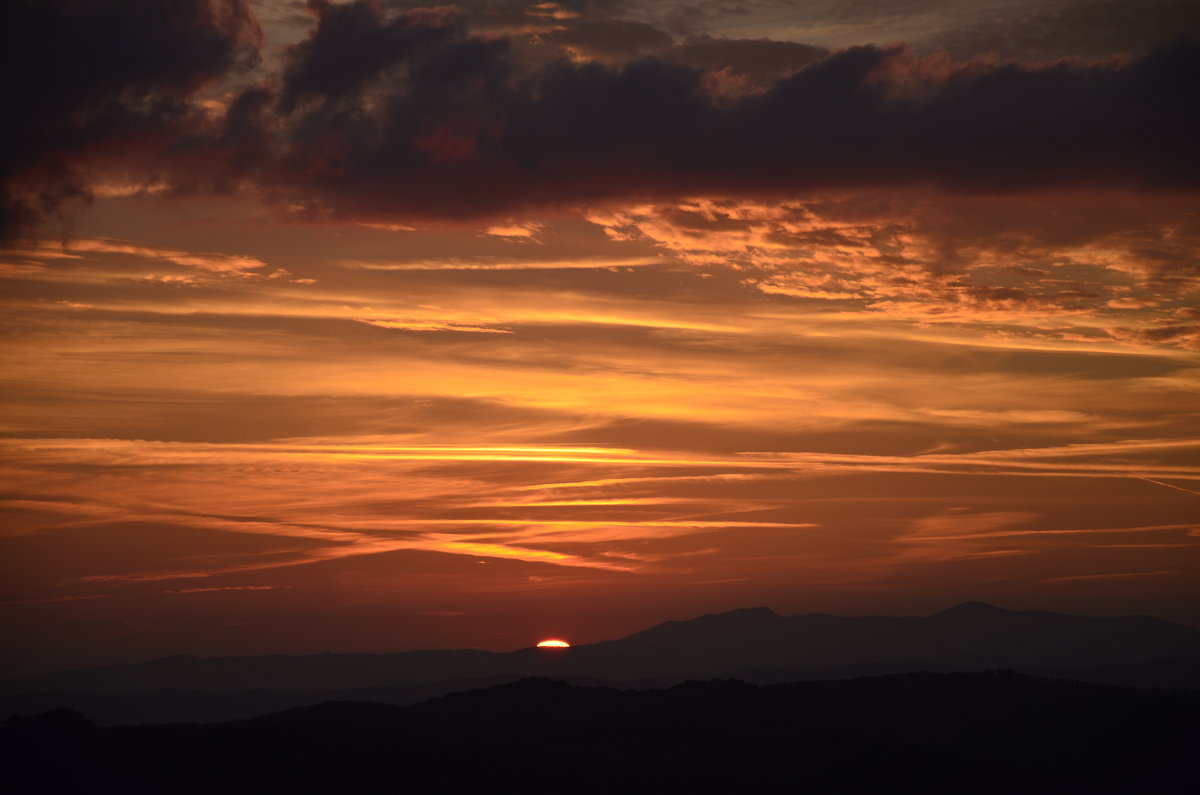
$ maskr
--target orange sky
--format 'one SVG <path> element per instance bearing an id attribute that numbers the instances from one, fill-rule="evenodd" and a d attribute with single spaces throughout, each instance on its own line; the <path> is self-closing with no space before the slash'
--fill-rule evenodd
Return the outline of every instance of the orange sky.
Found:
<path id="1" fill-rule="evenodd" d="M 320 217 L 252 195 L 184 195 L 93 174 L 91 205 L 72 214 L 68 235 L 23 236 L 0 254 L 0 314 L 3 324 L 1 597 L 5 632 L 17 640 L 6 673 L 170 655 L 382 651 L 429 647 L 519 648 L 551 636 L 581 643 L 624 634 L 658 621 L 756 604 L 782 612 L 923 613 L 972 598 L 1012 607 L 1100 614 L 1149 613 L 1199 626 L 1200 386 L 1200 218 L 1194 189 L 1056 188 L 963 194 L 920 185 L 799 189 L 790 193 L 609 197 L 463 219 Z M 290 34 L 276 4 L 259 4 L 268 31 L 286 43 Z"/>

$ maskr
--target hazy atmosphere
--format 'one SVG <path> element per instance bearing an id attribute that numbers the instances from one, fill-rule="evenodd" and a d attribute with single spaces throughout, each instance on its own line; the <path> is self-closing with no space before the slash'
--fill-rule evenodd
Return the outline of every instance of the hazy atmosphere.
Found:
<path id="1" fill-rule="evenodd" d="M 0 430 L 0 607 L 9 649 L 0 674 L 12 675 L 165 656 L 522 648 L 552 636 L 583 644 L 625 635 L 661 621 L 759 605 L 791 614 L 925 615 L 967 600 L 1096 616 L 1143 613 L 1200 628 L 1200 93 L 1200 6 L 1191 0 L 471 1 L 433 7 L 405 1 L 139 0 L 106 3 L 16 0 L 0 10 L 0 52 L 10 117 L 0 132 Z"/>

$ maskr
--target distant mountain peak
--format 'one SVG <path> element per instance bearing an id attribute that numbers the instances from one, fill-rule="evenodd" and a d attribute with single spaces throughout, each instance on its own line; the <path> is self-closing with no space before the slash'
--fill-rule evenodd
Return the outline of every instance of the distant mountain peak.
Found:
<path id="1" fill-rule="evenodd" d="M 772 623 L 782 620 L 778 613 L 767 607 L 750 607 L 736 609 L 725 612 L 704 615 L 693 619 L 667 623 L 659 626 L 676 625 L 703 626 L 731 626 L 760 625 L 764 623 Z"/>
<path id="2" fill-rule="evenodd" d="M 967 601 L 934 614 L 932 617 L 951 617 L 992 616 L 1014 612 L 980 601 Z"/>
<path id="3" fill-rule="evenodd" d="M 731 616 L 735 615 L 769 617 L 779 617 L 777 613 L 770 608 L 760 606 L 754 607 L 741 608 L 718 614 L 712 615 L 720 615 Z"/>
<path id="4" fill-rule="evenodd" d="M 754 621 L 780 619 L 779 615 L 769 608 L 760 606 L 735 609 L 719 613 L 706 614 L 695 618 L 665 622 L 657 626 L 672 626 L 719 623 L 723 624 L 730 623 L 741 623 L 747 621 Z"/>
<path id="5" fill-rule="evenodd" d="M 751 607 L 700 616 L 692 619 L 665 622 L 634 634 L 620 641 L 611 641 L 606 643 L 645 642 L 662 642 L 673 643 L 686 642 L 704 645 L 719 645 L 735 640 L 738 636 L 762 631 L 764 627 L 783 623 L 783 619 L 768 607 Z"/>

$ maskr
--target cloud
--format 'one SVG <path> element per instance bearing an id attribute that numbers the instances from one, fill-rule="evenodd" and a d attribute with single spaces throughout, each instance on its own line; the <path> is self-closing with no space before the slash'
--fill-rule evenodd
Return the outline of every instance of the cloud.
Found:
<path id="1" fill-rule="evenodd" d="M 908 41 L 923 52 L 949 50 L 961 58 L 989 52 L 1041 61 L 1073 56 L 1103 57 L 1121 53 L 1143 52 L 1183 34 L 1200 30 L 1200 12 L 1190 0 L 941 0 L 842 0 L 838 2 L 813 2 L 809 0 L 741 0 L 735 4 L 714 0 L 657 0 L 642 2 L 633 0 L 622 7 L 622 14 L 682 32 L 729 36 L 780 36 L 837 49 L 862 44 Z"/>
<path id="2" fill-rule="evenodd" d="M 1200 31 L 1200 6 L 1190 0 L 1082 0 L 1078 2 L 1023 5 L 985 20 L 951 26 L 929 38 L 924 44 L 926 48 L 947 50 L 960 56 L 991 52 L 1010 57 L 1037 59 L 1055 59 L 1069 56 L 1104 57 L 1124 53 L 1146 52 L 1185 33 Z"/>
<path id="3" fill-rule="evenodd" d="M 1064 576 L 1048 578 L 1039 580 L 1037 584 L 1052 584 L 1062 582 L 1079 581 L 1103 579 L 1120 579 L 1136 577 L 1157 576 L 1169 576 L 1182 574 L 1177 570 L 1157 570 L 1151 571 L 1115 572 Z"/>
<path id="4" fill-rule="evenodd" d="M 414 9 L 398 16 L 385 17 L 377 3 L 365 2 L 336 3 L 325 0 L 313 0 L 308 6 L 316 18 L 316 26 L 310 38 L 291 47 L 282 80 L 280 103 L 288 111 L 305 100 L 317 100 L 328 105 L 335 105 L 342 100 L 358 101 L 369 83 L 385 77 L 400 80 L 404 75 L 393 71 L 419 59 L 423 50 L 436 49 L 443 41 L 460 36 L 461 11 L 453 5 Z"/>
<path id="5" fill-rule="evenodd" d="M 811 189 L 921 185 L 979 193 L 1100 185 L 1157 190 L 1197 188 L 1200 160 L 1188 134 L 1199 118 L 1192 79 L 1200 68 L 1200 43 L 1182 40 L 1133 60 L 1053 63 L 920 57 L 902 47 L 859 46 L 821 57 L 792 43 L 696 39 L 632 61 L 554 60 L 539 66 L 523 57 L 519 37 L 476 28 L 469 14 L 449 5 L 394 13 L 374 2 L 310 3 L 315 23 L 309 36 L 286 49 L 280 69 L 207 108 L 194 101 L 197 89 L 254 56 L 258 29 L 246 8 L 234 0 L 180 0 L 128 23 L 95 20 L 74 5 L 22 6 L 16 29 L 45 51 L 63 52 L 62 62 L 17 97 L 14 114 L 28 121 L 6 149 L 6 233 L 88 190 L 81 163 L 99 170 L 130 166 L 125 156 L 135 147 L 156 190 L 225 191 L 241 185 L 302 217 L 336 217 L 371 223 L 490 217 L 591 202 L 698 195 L 774 196 Z M 151 37 L 162 60 L 112 58 Z M 570 8 L 569 20 L 599 34 L 614 20 L 587 17 Z M 79 87 L 68 83 L 77 72 L 89 75 Z M 739 70 L 755 79 L 742 84 L 732 77 Z M 64 136 L 69 119 L 85 119 Z"/>
<path id="6" fill-rule="evenodd" d="M 471 217 L 552 204 L 688 194 L 766 195 L 809 188 L 929 184 L 962 191 L 1006 191 L 1093 184 L 1165 189 L 1194 187 L 1200 174 L 1194 149 L 1182 133 L 1196 118 L 1196 103 L 1182 78 L 1200 66 L 1200 44 L 1182 43 L 1131 62 L 1030 64 L 919 58 L 900 48 L 863 47 L 842 51 L 744 97 L 712 101 L 701 70 L 651 58 L 616 67 L 559 61 L 529 78 L 521 77 L 505 41 L 467 37 L 444 26 L 426 29 L 423 44 L 403 50 L 404 61 L 304 92 L 286 80 L 275 123 L 289 134 L 276 148 L 287 151 L 255 176 L 263 187 L 291 194 L 315 213 L 356 216 Z M 318 68 L 304 45 L 294 51 L 288 74 L 307 74 Z M 342 34 L 322 21 L 310 43 Z M 357 30 L 339 39 L 338 50 L 358 48 Z M 373 28 L 390 30 L 399 23 L 380 17 Z M 294 106 L 297 94 L 313 99 L 307 110 Z"/>
<path id="7" fill-rule="evenodd" d="M 69 250 L 113 254 L 123 254 L 142 258 L 163 260 L 179 266 L 191 267 L 210 272 L 226 274 L 240 274 L 246 271 L 265 267 L 266 263 L 250 256 L 207 252 L 189 252 L 143 245 L 110 239 L 74 239 L 69 242 Z"/>
<path id="8" fill-rule="evenodd" d="M 290 589 L 292 586 L 264 585 L 241 585 L 239 586 L 216 586 L 166 590 L 164 593 L 173 594 L 186 594 L 215 592 L 238 591 L 262 591 L 271 590 Z"/>
<path id="9" fill-rule="evenodd" d="M 0 240 L 11 240 L 30 231 L 44 215 L 61 213 L 69 203 L 90 198 L 91 171 L 105 173 L 131 167 L 141 170 L 175 147 L 202 121 L 202 109 L 191 101 L 203 87 L 255 60 L 262 35 L 246 0 L 136 0 L 103 6 L 79 0 L 15 0 L 5 5 L 5 22 L 0 33 L 0 67 L 6 76 L 6 114 L 11 121 L 0 132 Z M 152 174 L 142 173 L 152 183 Z"/>
<path id="10" fill-rule="evenodd" d="M 1038 518 L 1038 514 L 1025 511 L 968 512 L 962 509 L 952 509 L 944 512 L 920 518 L 914 524 L 914 532 L 912 536 L 906 536 L 905 540 L 928 538 L 941 540 L 949 533 L 960 534 L 953 537 L 988 537 L 994 531 L 1013 526 L 1027 524 Z"/>
<path id="11" fill-rule="evenodd" d="M 469 333 L 507 334 L 512 332 L 505 329 L 492 328 L 482 325 L 472 325 L 464 324 L 460 325 L 396 318 L 355 318 L 359 322 L 383 328 L 411 331 L 427 331 L 431 332 L 446 331 Z"/>
<path id="12" fill-rule="evenodd" d="M 663 53 L 664 59 L 705 71 L 727 71 L 747 78 L 755 85 L 766 85 L 792 74 L 828 55 L 828 50 L 796 42 L 765 39 L 726 39 L 703 35 L 688 40 Z"/>
<path id="13" fill-rule="evenodd" d="M 31 599 L 0 601 L 0 604 L 7 605 L 15 605 L 48 604 L 82 601 L 88 601 L 98 599 L 107 598 L 108 594 L 100 594 L 96 595 L 65 595 L 36 599 Z"/>
<path id="14" fill-rule="evenodd" d="M 674 45 L 674 39 L 667 33 L 654 26 L 643 22 L 621 19 L 581 19 L 572 20 L 560 20 L 558 24 L 546 30 L 534 32 L 538 44 L 556 49 L 582 59 L 622 62 L 647 54 L 658 54 Z"/>
<path id="15" fill-rule="evenodd" d="M 1197 441 L 1166 439 L 1008 449 L 958 454 L 837 454 L 808 451 L 719 454 L 697 450 L 521 443 L 528 426 L 487 430 L 488 442 L 416 443 L 413 435 L 312 438 L 241 444 L 160 443 L 101 439 L 9 440 L 3 443 L 7 480 L 30 498 L 5 508 L 36 513 L 38 533 L 3 540 L 12 597 L 19 600 L 59 596 L 67 586 L 108 594 L 160 592 L 184 594 L 294 587 L 296 595 L 325 592 L 329 573 L 379 565 L 390 583 L 410 566 L 432 577 L 482 558 L 507 567 L 512 579 L 473 585 L 457 577 L 429 583 L 431 589 L 524 588 L 528 577 L 573 572 L 654 583 L 675 577 L 725 579 L 746 575 L 781 579 L 875 581 L 904 566 L 964 566 L 959 575 L 975 583 L 979 569 L 1018 555 L 1035 562 L 1033 579 L 1125 567 L 1178 568 L 1169 558 L 1197 534 L 1189 494 L 1174 493 L 1130 476 L 1128 471 L 1155 471 L 1189 484 L 1200 476 L 1190 458 Z M 1140 539 L 1173 544 L 1107 550 L 1096 547 L 1098 540 L 1137 543 Z M 1037 561 L 1058 554 L 1077 556 L 1068 565 L 1047 568 Z M 1020 493 L 1022 510 L 1010 510 L 997 494 Z"/>
<path id="16" fill-rule="evenodd" d="M 544 260 L 489 257 L 444 259 L 425 259 L 417 261 L 368 261 L 349 259 L 338 260 L 334 263 L 343 268 L 373 271 L 459 271 L 613 269 L 664 265 L 662 258 L 649 257 L 615 258 L 595 256 L 572 259 L 558 259 Z M 487 234 L 495 236 L 506 229 L 489 228 Z M 511 236 L 524 236 L 513 232 Z"/>
<path id="17" fill-rule="evenodd" d="M 990 330 L 993 339 L 1053 340 L 1076 343 L 1190 348 L 1197 344 L 1190 308 L 1200 280 L 1195 264 L 1200 253 L 1200 234 L 1189 201 L 1169 196 L 1155 200 L 1113 194 L 1105 197 L 1070 194 L 1007 197 L 971 196 L 949 201 L 922 191 L 883 191 L 789 198 L 773 202 L 725 199 L 701 199 L 633 205 L 588 213 L 612 240 L 648 242 L 705 273 L 725 272 L 764 295 L 785 297 L 792 312 L 817 309 L 839 318 L 904 320 L 918 324 L 968 325 Z"/>

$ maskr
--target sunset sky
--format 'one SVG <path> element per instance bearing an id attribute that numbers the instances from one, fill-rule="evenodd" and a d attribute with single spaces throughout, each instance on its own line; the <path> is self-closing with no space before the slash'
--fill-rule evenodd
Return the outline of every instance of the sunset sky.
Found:
<path id="1" fill-rule="evenodd" d="M 660 621 L 762 604 L 781 613 L 926 614 L 972 598 L 1011 608 L 1099 614 L 1146 613 L 1200 627 L 1200 4 L 1190 0 L 467 0 L 456 5 L 278 0 L 9 0 L 0 12 L 7 120 L 0 131 L 0 428 L 0 597 L 8 674 L 165 656 L 527 647 L 548 636 L 584 643 L 623 635 Z"/>

